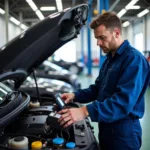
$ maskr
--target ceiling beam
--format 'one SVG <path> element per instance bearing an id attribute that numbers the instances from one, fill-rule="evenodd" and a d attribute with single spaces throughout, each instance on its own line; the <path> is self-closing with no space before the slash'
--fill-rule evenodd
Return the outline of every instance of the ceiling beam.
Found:
<path id="1" fill-rule="evenodd" d="M 121 0 L 116 0 L 112 5 L 109 10 L 109 11 L 113 11 L 113 10 L 117 5 L 120 1 Z"/>
<path id="2" fill-rule="evenodd" d="M 19 0 L 13 0 L 12 6 L 11 4 L 9 9 L 13 8 L 14 7 L 18 7 L 18 4 Z"/>
<path id="3" fill-rule="evenodd" d="M 125 21 L 124 20 L 132 21 L 136 19 L 138 17 L 134 16 L 136 17 L 131 17 L 127 16 L 129 17 L 121 17 L 121 20 Z"/>
<path id="4" fill-rule="evenodd" d="M 27 19 L 23 19 L 24 24 L 25 23 L 30 22 L 36 22 L 41 21 L 37 18 L 31 18 Z"/>
<path id="5" fill-rule="evenodd" d="M 20 5 L 18 9 L 17 7 L 12 9 L 14 12 L 19 12 L 20 10 L 25 11 L 32 11 L 32 9 L 31 8 L 27 6 L 27 7 L 22 6 L 21 8 Z"/>

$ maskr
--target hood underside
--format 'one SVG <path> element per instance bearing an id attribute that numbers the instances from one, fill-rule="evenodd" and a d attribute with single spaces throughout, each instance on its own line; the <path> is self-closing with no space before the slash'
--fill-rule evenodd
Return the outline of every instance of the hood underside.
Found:
<path id="1" fill-rule="evenodd" d="M 75 38 L 79 33 L 82 27 L 85 23 L 87 19 L 88 11 L 88 7 L 85 3 L 81 5 L 77 6 L 66 11 L 61 12 L 49 16 L 37 24 L 33 26 L 27 30 L 21 33 L 21 34 L 5 45 L 0 49 L 0 61 L 1 59 L 0 68 L 0 81 L 7 79 L 14 79 L 16 82 L 16 87 L 19 87 L 29 74 L 31 74 L 34 69 L 38 67 L 41 63 L 54 53 L 56 50 L 69 41 Z M 67 55 L 67 50 L 66 53 Z"/>

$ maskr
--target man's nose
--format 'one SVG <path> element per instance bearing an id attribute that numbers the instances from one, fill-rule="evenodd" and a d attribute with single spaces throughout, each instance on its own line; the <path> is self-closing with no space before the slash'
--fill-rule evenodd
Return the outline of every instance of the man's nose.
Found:
<path id="1" fill-rule="evenodd" d="M 102 41 L 99 39 L 97 39 L 97 46 L 101 46 L 102 45 Z"/>

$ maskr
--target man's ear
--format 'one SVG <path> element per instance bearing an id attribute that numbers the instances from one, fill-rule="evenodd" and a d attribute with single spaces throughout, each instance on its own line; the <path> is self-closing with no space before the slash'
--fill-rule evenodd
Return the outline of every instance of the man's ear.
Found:
<path id="1" fill-rule="evenodd" d="M 120 29 L 116 28 L 114 30 L 115 36 L 114 34 L 115 38 L 118 38 L 120 35 Z"/>

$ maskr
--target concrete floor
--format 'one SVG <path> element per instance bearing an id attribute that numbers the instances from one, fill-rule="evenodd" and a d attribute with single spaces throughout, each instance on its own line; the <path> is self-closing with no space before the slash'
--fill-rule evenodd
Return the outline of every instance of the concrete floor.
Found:
<path id="1" fill-rule="evenodd" d="M 145 112 L 144 117 L 139 121 L 141 121 L 142 131 L 143 132 L 142 137 L 142 145 L 141 150 L 150 150 L 150 117 L 149 119 L 150 111 L 150 88 L 148 88 L 145 95 Z M 98 76 L 99 70 L 98 68 L 93 68 L 92 71 L 92 77 L 89 77 L 84 74 L 88 74 L 87 73 L 86 69 L 83 74 L 79 76 L 79 80 L 81 84 L 82 88 L 86 88 L 91 84 L 93 84 L 97 76 Z M 95 123 L 92 122 L 92 124 L 94 128 L 94 132 L 97 139 L 98 139 L 98 127 L 97 123 L 93 122 Z"/>

